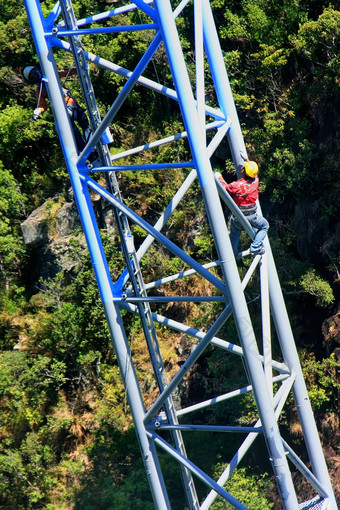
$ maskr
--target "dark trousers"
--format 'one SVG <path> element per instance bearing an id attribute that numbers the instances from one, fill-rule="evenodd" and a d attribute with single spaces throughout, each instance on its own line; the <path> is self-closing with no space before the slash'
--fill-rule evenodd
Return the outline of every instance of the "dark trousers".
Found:
<path id="1" fill-rule="evenodd" d="M 84 148 L 86 144 L 86 134 L 85 134 L 89 127 L 89 122 L 86 115 L 82 109 L 78 106 L 70 106 L 67 108 L 70 116 L 72 129 L 75 138 L 76 146 L 77 144 L 78 153 L 81 153 Z M 80 131 L 75 123 L 76 121 L 82 130 L 83 134 L 82 135 Z"/>

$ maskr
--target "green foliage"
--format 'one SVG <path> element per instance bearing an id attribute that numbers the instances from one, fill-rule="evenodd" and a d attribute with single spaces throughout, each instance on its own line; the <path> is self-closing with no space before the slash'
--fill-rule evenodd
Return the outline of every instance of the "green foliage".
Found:
<path id="1" fill-rule="evenodd" d="M 204 229 L 202 229 L 202 235 L 195 237 L 194 242 L 195 245 L 197 250 L 197 254 L 200 258 L 202 256 L 205 260 L 208 258 L 213 258 L 213 253 L 212 249 L 214 245 L 212 234 L 208 234 L 204 232 Z"/>
<path id="2" fill-rule="evenodd" d="M 0 486 L 2 489 L 2 499 L 7 507 L 17 505 L 18 510 L 39 508 L 46 496 L 47 492 L 52 490 L 56 482 L 56 477 L 46 468 L 53 460 L 51 449 L 47 446 L 41 444 L 38 434 L 30 433 L 22 443 L 19 450 L 7 451 L 5 455 L 0 455 Z"/>
<path id="3" fill-rule="evenodd" d="M 269 0 L 244 0 L 240 3 L 232 3 L 224 1 L 219 1 L 219 8 L 224 8 L 224 22 L 220 29 L 220 34 L 223 39 L 230 39 L 237 42 L 242 45 L 249 43 L 255 44 L 260 43 L 272 44 L 274 43 L 283 45 L 287 40 L 287 36 L 296 30 L 301 22 L 306 19 L 306 12 L 299 7 L 300 0 L 292 0 L 286 1 L 284 5 L 273 2 Z M 212 5 L 216 4 L 213 0 Z"/>
<path id="4" fill-rule="evenodd" d="M 335 298 L 332 289 L 329 283 L 318 275 L 317 275 L 315 270 L 311 269 L 300 278 L 300 284 L 305 291 L 311 295 L 316 297 L 316 301 L 317 305 L 322 307 L 326 307 L 335 302 Z"/>
<path id="5" fill-rule="evenodd" d="M 135 508 L 152 508 L 153 504 L 145 472 L 139 452 L 135 431 L 131 427 L 123 433 L 113 429 L 104 420 L 100 430 L 94 434 L 93 442 L 88 451 L 89 457 L 92 462 L 92 468 L 83 474 L 83 486 L 75 498 L 75 509 L 90 510 L 97 508 L 98 510 L 124 508 L 128 500 Z"/>
<path id="6" fill-rule="evenodd" d="M 10 425 L 9 428 L 18 429 L 23 431 L 33 429 L 43 423 L 46 411 L 51 399 L 55 398 L 57 392 L 64 382 L 65 364 L 56 360 L 52 361 L 49 357 L 38 356 L 37 359 L 23 352 L 2 352 L 0 359 L 0 396 L 2 404 L 1 406 L 5 422 Z"/>
<path id="7" fill-rule="evenodd" d="M 297 52 L 307 59 L 316 75 L 333 82 L 339 76 L 340 68 L 339 45 L 340 47 L 340 12 L 329 5 L 323 12 L 317 20 L 308 20 L 301 26 L 296 36 L 292 34 L 291 39 Z"/>
<path id="8" fill-rule="evenodd" d="M 28 23 L 26 14 L 21 3 L 17 1 L 9 3 L 5 0 L 1 0 L 0 5 L 1 10 L 0 31 L 0 42 L 2 50 L 0 57 L 0 67 L 8 66 L 9 61 L 11 63 L 12 69 L 22 65 L 26 58 L 31 59 L 34 52 L 32 45 L 32 41 L 30 33 L 28 29 Z"/>
<path id="9" fill-rule="evenodd" d="M 126 403 L 126 396 L 123 383 L 118 366 L 108 366 L 101 364 L 101 398 L 97 416 L 101 421 L 102 423 L 109 424 L 115 428 L 123 431 L 130 422 L 130 416 L 127 416 Z M 126 412 L 122 412 L 123 409 Z"/>
<path id="10" fill-rule="evenodd" d="M 314 355 L 306 355 L 306 352 L 302 360 L 302 364 L 304 376 L 308 390 L 308 393 L 312 404 L 315 409 L 322 412 L 334 412 L 339 415 L 340 377 L 340 363 L 336 358 L 334 353 L 331 354 L 329 358 L 317 361 Z"/>
<path id="11" fill-rule="evenodd" d="M 20 214 L 24 206 L 24 201 L 18 185 L 10 171 L 4 169 L 0 160 L 0 268 L 2 279 L 4 280 L 5 286 L 9 287 L 9 278 L 13 275 L 17 275 L 20 269 L 24 255 L 24 248 L 21 236 L 19 238 L 19 222 Z"/>
<path id="12" fill-rule="evenodd" d="M 37 206 L 37 198 L 46 192 L 51 193 L 55 190 L 55 183 L 65 176 L 65 170 L 60 170 L 60 149 L 56 151 L 56 132 L 48 112 L 45 117 L 34 123 L 32 119 L 32 112 L 35 106 L 30 110 L 20 105 L 14 104 L 9 104 L 0 112 L 0 134 L 2 141 L 1 157 L 5 168 L 12 169 L 13 176 L 20 185 L 23 194 L 27 202 L 32 206 Z M 47 156 L 49 150 L 51 151 L 49 160 Z M 45 168 L 50 170 L 45 172 Z"/>
<path id="13" fill-rule="evenodd" d="M 0 434 L 3 439 L 0 448 L 0 484 L 1 490 L 0 505 L 8 508 L 31 509 L 45 498 L 47 493 L 52 490 L 56 481 L 51 468 L 55 459 L 52 445 L 48 445 L 43 439 L 42 432 L 50 406 L 56 401 L 58 392 L 65 382 L 65 364 L 40 355 L 36 357 L 24 352 L 2 352 L 0 356 Z"/>
<path id="14" fill-rule="evenodd" d="M 259 475 L 252 473 L 245 468 L 238 468 L 232 475 L 225 487 L 228 492 L 247 507 L 253 510 L 269 510 L 274 508 L 274 504 L 269 501 L 268 497 L 273 487 L 268 474 Z M 231 509 L 234 507 L 217 497 L 216 501 L 210 506 L 214 510 Z M 226 465 L 217 465 L 217 474 L 221 474 Z"/>

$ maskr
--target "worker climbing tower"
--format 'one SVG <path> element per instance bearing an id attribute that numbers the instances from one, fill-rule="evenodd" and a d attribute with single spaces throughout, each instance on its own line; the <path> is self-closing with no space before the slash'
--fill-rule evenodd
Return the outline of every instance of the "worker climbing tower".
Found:
<path id="1" fill-rule="evenodd" d="M 159 460 L 160 451 L 178 464 L 183 488 L 182 508 L 208 509 L 217 497 L 239 510 L 247 507 L 223 487 L 252 447 L 262 437 L 284 510 L 307 508 L 336 510 L 336 504 L 299 361 L 269 242 L 265 239 L 265 253 L 250 259 L 248 252 L 234 256 L 229 239 L 224 210 L 228 209 L 237 217 L 251 239 L 255 234 L 246 218 L 214 177 L 211 159 L 221 143 L 227 140 L 235 170 L 239 172 L 247 155 L 209 0 L 136 0 L 132 3 L 121 2 L 112 10 L 97 13 L 78 19 L 69 0 L 59 0 L 48 14 L 38 0 L 24 0 L 39 61 L 52 107 L 57 129 L 79 212 L 140 447 L 155 507 L 159 510 L 170 509 L 172 496 Z M 118 153 L 110 154 L 110 125 L 118 123 L 121 109 L 130 94 L 137 95 L 145 87 L 177 107 L 182 126 L 172 133 Z M 248 384 L 241 386 L 235 379 L 233 389 L 183 408 L 178 397 L 184 384 L 188 384 L 194 368 L 209 349 L 219 350 L 221 357 L 235 357 L 240 360 Z M 169 177 L 177 169 L 182 169 L 183 182 L 169 190 L 169 203 L 154 224 L 132 209 L 118 178 L 125 172 L 166 172 Z M 217 260 L 199 261 L 171 236 L 171 221 L 175 212 L 180 210 L 193 186 L 198 185 Z M 78 154 L 57 71 L 56 57 L 61 51 L 72 55 L 91 126 L 92 133 L 82 153 Z M 126 37 L 132 30 L 144 34 L 147 48 L 133 69 L 128 69 L 102 55 L 90 53 L 97 37 Z M 233 438 L 234 452 L 230 457 L 219 459 L 226 467 L 217 480 L 196 464 L 187 438 L 202 433 L 212 445 L 217 434 Z M 125 262 L 117 279 L 112 278 L 93 206 L 94 194 L 112 208 Z M 127 323 L 131 317 L 136 317 L 149 353 L 151 382 L 157 389 L 154 400 L 146 403 L 139 375 L 134 362 L 134 352 L 128 342 Z M 218 414 L 221 423 L 211 425 L 208 411 L 222 403 L 226 406 L 246 394 L 252 399 L 258 417 L 250 427 L 226 421 L 227 412 Z M 166 329 L 191 339 L 189 353 L 175 374 L 168 375 L 159 335 Z M 302 460 L 293 449 L 289 438 L 281 436 L 279 420 L 287 399 L 293 395 L 306 447 Z M 116 97 L 106 98 L 112 106 L 100 113 L 90 74 L 98 68 L 113 73 L 125 81 Z M 155 245 L 178 261 L 181 270 L 152 281 L 144 260 L 146 255 Z M 258 277 L 261 308 L 262 335 L 253 327 L 252 304 L 247 302 L 246 290 L 250 280 Z M 157 161 L 157 147 L 187 143 L 189 157 L 175 162 Z M 190 58 L 195 60 L 195 74 L 189 72 L 186 63 L 188 56 L 182 47 L 178 31 L 182 19 L 192 21 Z M 204 329 L 196 329 L 194 320 L 182 313 L 165 315 L 175 302 L 177 311 L 193 302 L 202 315 L 208 309 Z M 169 82 L 163 84 L 153 78 L 152 61 L 158 54 L 168 69 Z M 309 488 L 310 499 L 302 502 L 293 483 L 292 471 L 299 471 Z M 145 239 L 136 248 L 133 233 L 136 228 L 145 233 Z M 182 295 L 180 282 L 191 280 L 192 294 Z M 243 257 L 250 261 L 241 277 L 239 258 Z M 97 165 L 88 164 L 90 154 L 96 152 Z M 206 295 L 195 292 L 198 280 Z M 275 338 L 275 359 L 271 354 Z"/>

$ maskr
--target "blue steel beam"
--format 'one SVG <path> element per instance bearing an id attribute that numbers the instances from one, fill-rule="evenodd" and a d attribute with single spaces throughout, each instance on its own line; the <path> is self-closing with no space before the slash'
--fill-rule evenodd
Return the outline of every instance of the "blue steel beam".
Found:
<path id="1" fill-rule="evenodd" d="M 25 0 L 25 5 L 38 57 L 41 65 L 42 71 L 48 82 L 48 93 L 51 103 L 61 144 L 85 235 L 107 320 L 109 329 L 126 389 L 129 403 L 141 449 L 147 475 L 154 501 L 157 508 L 169 509 L 170 505 L 154 444 L 149 441 L 143 423 L 144 407 L 134 367 L 132 363 L 127 340 L 121 318 L 119 308 L 113 303 L 112 288 L 112 283 L 91 200 L 87 186 L 79 177 L 77 165 L 77 151 L 59 80 L 52 49 L 44 35 L 44 18 L 39 4 L 32 0 Z"/>
<path id="2" fill-rule="evenodd" d="M 269 395 L 265 378 L 260 360 L 256 341 L 253 331 L 235 260 L 229 239 L 222 209 L 219 200 L 210 161 L 206 153 L 203 132 L 199 121 L 183 55 L 169 2 L 156 2 L 155 6 L 157 11 L 172 74 L 178 96 L 183 118 L 202 191 L 205 205 L 220 261 L 222 273 L 227 284 L 232 309 L 241 342 L 243 346 L 246 364 L 253 384 L 255 398 L 263 427 L 273 469 L 282 501 L 286 510 L 296 510 L 298 504 L 292 479 Z M 209 57 L 210 52 L 217 51 L 213 36 L 216 32 L 215 25 L 207 22 L 204 11 L 204 30 L 206 49 Z M 225 85 L 226 72 L 221 76 L 221 66 L 215 65 L 212 70 L 217 93 L 222 103 L 228 97 L 226 91 L 222 90 L 222 81 Z M 232 121 L 229 138 L 236 129 L 235 137 L 238 138 L 237 127 L 238 123 L 234 113 L 233 102 L 230 98 L 226 105 L 225 117 L 230 116 Z M 241 146 L 237 143 L 238 152 L 234 149 L 234 158 L 238 154 L 238 162 L 241 158 L 240 152 L 245 153 L 244 142 Z M 210 66 L 215 63 L 210 57 Z M 220 56 L 222 51 L 218 48 Z"/>
<path id="3" fill-rule="evenodd" d="M 318 475 L 324 486 L 328 488 L 329 494 L 333 508 L 337 507 L 327 468 L 308 395 L 296 349 L 295 343 L 275 266 L 268 239 L 266 238 L 265 245 L 268 254 L 270 297 L 272 310 L 281 347 L 285 361 L 298 376 L 293 387 L 294 397 L 303 427 L 306 443 L 313 469 Z M 233 157 L 236 168 L 241 167 L 240 154 L 246 154 L 242 133 L 239 124 L 235 106 L 233 106 L 232 95 L 220 49 L 216 31 L 211 29 L 214 23 L 209 0 L 203 0 L 206 43 L 206 49 L 210 63 L 214 62 L 219 72 L 224 75 L 220 85 L 218 79 L 214 79 L 216 90 L 220 100 L 220 105 L 224 105 L 227 110 L 221 109 L 233 119 L 233 126 L 229 134 Z M 226 89 L 221 85 L 227 84 Z M 226 100 L 227 95 L 231 100 Z"/>

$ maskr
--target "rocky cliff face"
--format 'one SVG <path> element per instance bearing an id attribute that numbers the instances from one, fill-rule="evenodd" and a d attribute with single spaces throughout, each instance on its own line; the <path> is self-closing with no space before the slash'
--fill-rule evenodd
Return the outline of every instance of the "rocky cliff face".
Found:
<path id="1" fill-rule="evenodd" d="M 33 286 L 40 278 L 51 278 L 61 271 L 71 272 L 77 262 L 70 255 L 70 239 L 76 235 L 82 246 L 86 244 L 85 238 L 81 228 L 81 224 L 79 214 L 71 192 L 68 197 L 68 201 L 61 203 L 59 195 L 48 200 L 41 206 L 32 212 L 31 214 L 21 225 L 24 242 L 30 251 L 30 258 L 31 262 L 29 280 Z M 93 202 L 95 212 L 99 220 L 99 225 L 110 230 L 114 230 L 113 215 L 112 210 L 102 208 L 101 199 Z"/>
<path id="2" fill-rule="evenodd" d="M 30 272 L 29 278 L 32 283 L 36 282 L 41 278 L 47 278 L 52 277 L 62 270 L 71 270 L 73 263 L 68 256 L 69 242 L 75 230 L 81 228 L 79 217 L 76 206 L 74 202 L 68 202 L 62 205 L 56 213 L 55 217 L 51 218 L 51 210 L 52 206 L 57 206 L 58 197 L 49 200 L 32 212 L 30 216 L 21 224 L 24 242 L 30 250 L 31 257 Z"/>
<path id="3" fill-rule="evenodd" d="M 332 353 L 334 351 L 337 360 L 340 361 L 340 305 L 338 305 L 338 310 L 332 315 L 326 319 L 324 321 L 322 325 L 322 333 L 324 340 L 324 345 L 328 354 Z"/>

